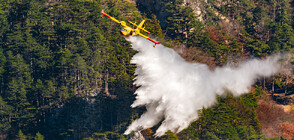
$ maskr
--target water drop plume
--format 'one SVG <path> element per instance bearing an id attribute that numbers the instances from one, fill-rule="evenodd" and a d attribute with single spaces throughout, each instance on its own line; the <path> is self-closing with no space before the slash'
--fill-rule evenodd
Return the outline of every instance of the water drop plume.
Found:
<path id="1" fill-rule="evenodd" d="M 257 78 L 262 77 L 267 77 L 279 72 L 279 56 L 270 56 L 263 60 L 255 59 L 249 60 L 234 67 L 229 66 L 219 67 L 211 71 L 206 64 L 192 63 L 186 61 L 173 50 L 162 45 L 157 45 L 157 47 L 153 49 L 153 43 L 141 37 L 129 37 L 128 39 L 132 44 L 132 48 L 139 52 L 132 58 L 131 62 L 137 66 L 135 73 L 136 76 L 134 84 L 139 87 L 136 91 L 136 99 L 131 107 L 145 106 L 147 110 L 142 114 L 140 118 L 134 121 L 125 132 L 125 134 L 129 134 L 133 131 L 138 131 L 149 128 L 161 123 L 155 134 L 156 136 L 160 136 L 164 135 L 166 131 L 170 130 L 173 132 L 177 133 L 188 127 L 190 123 L 198 118 L 198 113 L 203 107 L 208 108 L 216 103 L 216 95 L 224 95 L 228 91 L 235 96 L 239 96 L 250 91 L 250 88 Z"/>

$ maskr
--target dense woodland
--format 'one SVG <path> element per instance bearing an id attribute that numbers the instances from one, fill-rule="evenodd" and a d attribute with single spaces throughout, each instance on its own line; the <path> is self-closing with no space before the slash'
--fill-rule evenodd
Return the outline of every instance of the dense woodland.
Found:
<path id="1" fill-rule="evenodd" d="M 122 135 L 128 125 L 143 112 L 144 108 L 131 109 L 130 105 L 134 100 L 133 92 L 137 89 L 133 84 L 135 65 L 130 65 L 130 60 L 136 52 L 131 49 L 131 45 L 119 33 L 121 27 L 107 18 L 102 18 L 100 12 L 103 8 L 109 14 L 120 20 L 129 20 L 138 22 L 143 19 L 147 19 L 146 28 L 167 47 L 176 47 L 180 45 L 182 49 L 191 50 L 213 60 L 206 63 L 211 66 L 222 66 L 230 60 L 235 60 L 254 56 L 260 58 L 278 52 L 287 52 L 293 55 L 294 37 L 294 2 L 289 0 L 196 0 L 185 1 L 181 0 L 139 0 L 135 1 L 113 0 L 0 0 L 0 139 L 104 139 L 130 139 L 132 135 L 128 136 Z M 263 79 L 257 82 L 251 93 L 238 98 L 231 97 L 218 97 L 218 104 L 211 108 L 203 108 L 200 118 L 179 134 L 174 134 L 170 131 L 164 136 L 158 139 L 265 139 L 270 137 L 276 139 L 294 138 L 294 126 L 293 113 L 286 113 L 280 108 L 276 104 L 267 93 L 293 95 L 293 80 L 289 74 L 282 74 L 270 79 Z M 154 127 L 140 132 L 147 139 L 155 139 L 153 135 Z M 202 12 L 201 21 L 194 11 L 193 3 L 198 5 Z M 182 54 L 188 61 L 199 62 L 203 61 L 190 55 Z M 291 105 L 290 101 L 283 103 Z M 275 130 L 268 130 L 271 126 Z"/>

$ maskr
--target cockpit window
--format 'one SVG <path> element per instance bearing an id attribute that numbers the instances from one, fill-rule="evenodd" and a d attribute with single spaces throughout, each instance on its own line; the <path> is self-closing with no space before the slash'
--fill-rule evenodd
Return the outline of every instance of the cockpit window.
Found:
<path id="1" fill-rule="evenodd" d="M 121 32 L 127 32 L 127 30 L 123 28 L 122 30 L 121 28 Z"/>

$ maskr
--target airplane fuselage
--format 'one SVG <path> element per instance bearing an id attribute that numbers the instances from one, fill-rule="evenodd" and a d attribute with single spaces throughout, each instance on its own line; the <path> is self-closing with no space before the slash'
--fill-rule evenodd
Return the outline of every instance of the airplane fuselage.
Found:
<path id="1" fill-rule="evenodd" d="M 138 35 L 137 31 L 138 32 L 136 29 L 135 29 L 128 27 L 126 27 L 121 30 L 121 34 L 125 36 L 129 36 Z"/>

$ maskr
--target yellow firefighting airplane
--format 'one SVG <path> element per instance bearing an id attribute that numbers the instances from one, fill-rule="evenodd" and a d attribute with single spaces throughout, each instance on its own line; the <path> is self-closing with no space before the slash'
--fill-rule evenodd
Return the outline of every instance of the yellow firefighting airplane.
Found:
<path id="1" fill-rule="evenodd" d="M 139 35 L 153 42 L 154 43 L 155 43 L 155 45 L 152 46 L 155 47 L 156 47 L 156 44 L 161 44 L 160 43 L 160 42 L 161 41 L 157 42 L 146 36 L 141 33 L 140 34 L 140 30 L 142 30 L 150 34 L 151 33 L 143 28 L 142 27 L 145 21 L 144 19 L 138 26 L 137 24 L 130 21 L 127 21 L 138 28 L 134 29 L 130 27 L 128 26 L 127 26 L 125 21 L 119 21 L 105 13 L 104 14 L 104 10 L 102 10 L 101 13 L 102 14 L 108 17 L 117 23 L 121 24 L 123 27 L 122 31 L 121 29 L 121 34 L 125 36 L 128 36 Z"/>

